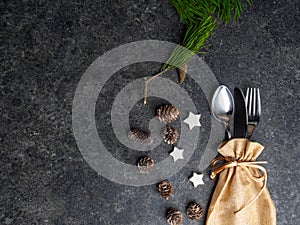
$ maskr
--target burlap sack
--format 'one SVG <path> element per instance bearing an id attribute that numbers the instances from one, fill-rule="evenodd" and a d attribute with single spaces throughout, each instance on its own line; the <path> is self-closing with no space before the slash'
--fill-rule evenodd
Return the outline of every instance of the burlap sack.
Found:
<path id="1" fill-rule="evenodd" d="M 212 179 L 219 173 L 219 178 L 209 207 L 206 221 L 206 225 L 276 225 L 276 213 L 274 204 L 266 187 L 267 177 L 266 170 L 260 165 L 266 162 L 254 162 L 262 151 L 264 147 L 258 143 L 249 141 L 248 139 L 231 139 L 230 141 L 222 143 L 217 150 L 222 155 L 214 160 L 211 165 L 214 171 L 212 174 Z"/>

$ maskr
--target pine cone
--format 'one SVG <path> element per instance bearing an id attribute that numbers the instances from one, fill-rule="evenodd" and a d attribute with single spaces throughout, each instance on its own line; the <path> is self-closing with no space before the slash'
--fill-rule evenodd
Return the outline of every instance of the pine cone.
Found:
<path id="1" fill-rule="evenodd" d="M 165 180 L 161 182 L 158 185 L 158 191 L 162 197 L 166 199 L 167 201 L 168 199 L 172 194 L 172 187 L 171 183 L 167 180 Z"/>
<path id="2" fill-rule="evenodd" d="M 188 205 L 187 210 L 187 216 L 192 220 L 201 220 L 201 219 L 203 216 L 204 212 L 203 208 L 199 204 L 195 202 L 192 202 Z"/>
<path id="3" fill-rule="evenodd" d="M 176 209 L 172 208 L 170 208 L 167 213 L 167 222 L 171 225 L 180 225 L 180 224 L 182 220 L 182 213 Z"/>
<path id="4" fill-rule="evenodd" d="M 154 164 L 154 160 L 151 158 L 147 156 L 143 156 L 145 157 L 140 158 L 137 163 L 137 166 L 141 174 L 142 173 L 147 173 L 151 172 L 152 168 L 153 170 Z"/>
<path id="5" fill-rule="evenodd" d="M 159 119 L 161 123 L 162 122 L 165 123 L 169 123 L 177 119 L 179 115 L 179 111 L 178 110 L 175 106 L 171 105 L 163 105 L 158 108 L 157 109 L 157 113 L 155 117 Z"/>
<path id="6" fill-rule="evenodd" d="M 150 133 L 148 133 L 142 130 L 135 128 L 133 129 L 131 129 L 131 130 L 128 135 L 128 136 L 130 140 L 142 143 L 149 144 L 153 142 L 151 141 L 153 141 L 151 136 Z"/>
<path id="7" fill-rule="evenodd" d="M 186 76 L 187 70 L 187 64 L 183 64 L 183 65 L 177 68 L 178 77 L 178 81 L 181 85 L 184 81 Z"/>
<path id="8" fill-rule="evenodd" d="M 164 141 L 168 144 L 174 144 L 178 139 L 179 135 L 176 129 L 173 128 L 169 126 L 167 126 L 164 132 Z"/>

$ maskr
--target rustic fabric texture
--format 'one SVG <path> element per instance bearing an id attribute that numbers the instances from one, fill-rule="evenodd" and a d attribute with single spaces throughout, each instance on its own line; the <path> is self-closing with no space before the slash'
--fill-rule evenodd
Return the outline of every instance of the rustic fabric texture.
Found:
<path id="1" fill-rule="evenodd" d="M 219 173 L 218 181 L 214 192 L 211 201 L 207 214 L 206 225 L 276 225 L 276 212 L 275 207 L 268 190 L 265 186 L 267 179 L 266 171 L 260 164 L 265 162 L 254 162 L 261 153 L 264 147 L 258 143 L 249 141 L 248 139 L 231 139 L 230 141 L 224 142 L 219 146 L 218 151 L 222 156 L 212 162 L 212 167 L 215 171 L 211 174 L 214 176 Z M 224 159 L 223 163 L 220 164 L 220 159 Z M 217 163 L 221 165 L 216 165 Z"/>

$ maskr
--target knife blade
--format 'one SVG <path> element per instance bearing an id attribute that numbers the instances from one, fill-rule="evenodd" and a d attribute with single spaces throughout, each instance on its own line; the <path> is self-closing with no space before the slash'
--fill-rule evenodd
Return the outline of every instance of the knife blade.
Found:
<path id="1" fill-rule="evenodd" d="M 248 121 L 247 111 L 244 94 L 243 93 L 240 88 L 235 87 L 234 90 L 234 101 L 235 105 L 234 120 L 234 137 L 237 138 L 244 138 L 246 137 L 247 127 L 247 119 Z"/>

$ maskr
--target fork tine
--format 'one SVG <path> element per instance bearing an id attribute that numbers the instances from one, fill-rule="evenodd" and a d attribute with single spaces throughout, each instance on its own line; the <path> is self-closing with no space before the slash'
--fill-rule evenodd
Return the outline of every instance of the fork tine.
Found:
<path id="1" fill-rule="evenodd" d="M 246 102 L 247 109 L 248 111 L 249 101 L 249 88 L 247 88 L 246 95 L 246 100 L 245 98 Z"/>
<path id="2" fill-rule="evenodd" d="M 256 97 L 257 95 L 256 94 L 257 88 L 253 88 L 253 97 L 252 106 L 253 106 L 252 113 L 253 111 L 252 115 L 255 116 L 256 116 L 256 106 L 257 102 L 256 101 Z"/>
<path id="3" fill-rule="evenodd" d="M 260 116 L 261 114 L 261 105 L 260 92 L 258 87 L 257 90 L 257 115 Z"/>
<path id="4" fill-rule="evenodd" d="M 252 111 L 252 96 L 253 88 L 250 88 L 249 101 L 249 106 L 248 113 L 249 111 L 249 116 L 253 116 Z"/>

